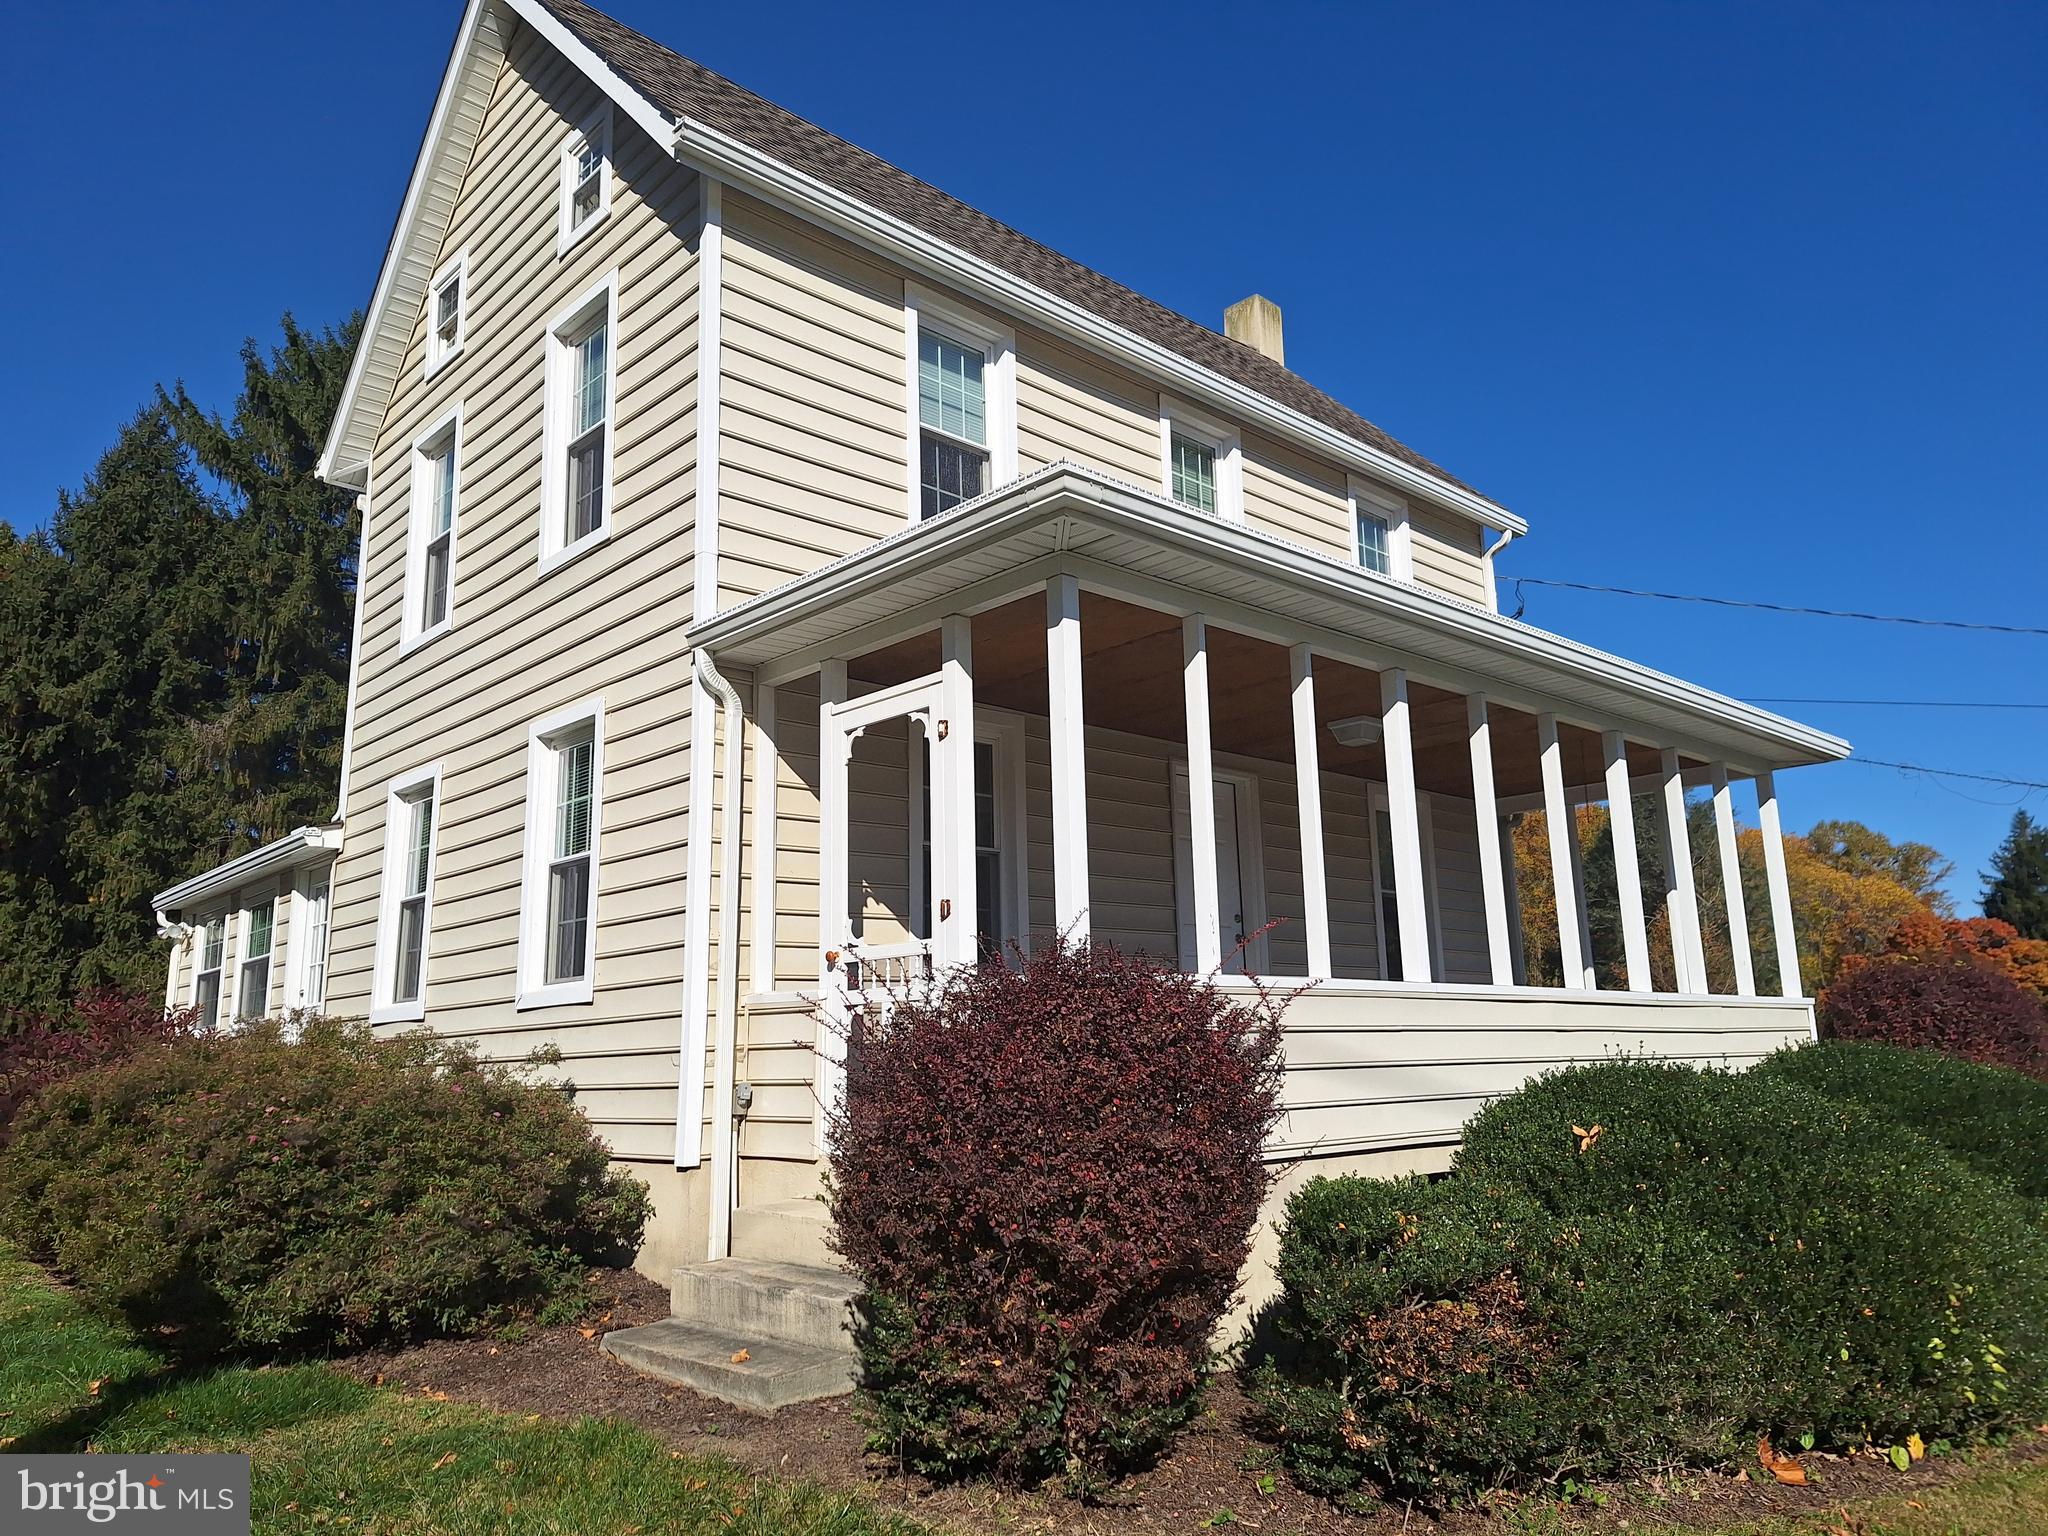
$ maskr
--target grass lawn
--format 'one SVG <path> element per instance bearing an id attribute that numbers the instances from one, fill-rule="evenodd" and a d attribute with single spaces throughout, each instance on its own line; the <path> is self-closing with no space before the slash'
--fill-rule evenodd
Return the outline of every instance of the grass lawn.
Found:
<path id="1" fill-rule="evenodd" d="M 323 1366 L 220 1366 L 182 1372 L 137 1344 L 132 1334 L 87 1312 L 35 1267 L 0 1249 L 0 1450 L 62 1452 L 86 1446 L 106 1452 L 246 1451 L 254 1458 L 253 1523 L 257 1532 L 344 1531 L 382 1536 L 615 1536 L 709 1533 L 769 1536 L 919 1536 L 921 1528 L 815 1484 L 762 1479 L 726 1462 L 677 1454 L 651 1434 L 612 1420 L 546 1421 L 372 1388 Z M 1835 1507 L 1826 1514 L 1713 1527 L 1631 1523 L 1629 1536 L 2035 1536 L 2048 1531 L 2048 1462 L 2012 1463 L 1993 1458 L 1933 1490 Z M 1501 1524 L 1502 1536 L 1568 1536 L 1582 1528 L 1573 1517 L 1527 1509 Z"/>
<path id="2" fill-rule="evenodd" d="M 0 1436 L 0 1450 L 64 1452 L 87 1446 L 105 1452 L 246 1451 L 253 1457 L 253 1521 L 256 1532 L 348 1531 L 390 1536 L 464 1536 L 506 1532 L 595 1536 L 670 1533 L 814 1533 L 818 1536 L 914 1536 L 920 1528 L 871 1510 L 863 1501 L 806 1484 L 759 1479 L 725 1462 L 678 1456 L 649 1434 L 612 1421 L 546 1422 L 372 1389 L 322 1366 L 256 1367 L 226 1365 L 195 1373 L 173 1371 L 123 1330 L 88 1313 L 32 1266 L 0 1250 Z"/>

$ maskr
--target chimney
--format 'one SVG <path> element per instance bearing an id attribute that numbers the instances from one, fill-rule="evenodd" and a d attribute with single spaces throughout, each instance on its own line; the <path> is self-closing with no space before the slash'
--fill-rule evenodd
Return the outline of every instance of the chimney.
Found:
<path id="1" fill-rule="evenodd" d="M 1277 363 L 1284 365 L 1282 313 L 1279 307 L 1261 295 L 1254 294 L 1228 308 L 1225 313 L 1225 334 L 1231 339 L 1251 347 Z"/>

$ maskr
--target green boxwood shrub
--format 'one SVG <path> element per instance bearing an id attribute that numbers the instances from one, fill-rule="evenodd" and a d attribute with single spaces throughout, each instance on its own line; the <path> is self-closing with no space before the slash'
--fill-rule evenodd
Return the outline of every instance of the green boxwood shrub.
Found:
<path id="1" fill-rule="evenodd" d="M 1443 1503 L 1501 1484 L 1723 1461 L 1753 1452 L 1758 1434 L 1835 1448 L 1923 1437 L 1961 1439 L 2031 1421 L 2048 1403 L 2048 1240 L 2006 1187 L 1858 1104 L 1828 1099 L 1776 1074 L 1731 1075 L 1672 1064 L 1621 1062 L 1558 1072 L 1494 1104 L 1472 1121 L 1452 1177 L 1436 1185 L 1313 1184 L 1292 1202 L 1282 1238 L 1283 1296 L 1274 1323 L 1298 1350 L 1254 1376 L 1261 1408 L 1298 1478 L 1332 1493 L 1370 1485 Z M 1389 1328 L 1416 1319 L 1438 1319 L 1433 1339 L 1484 1337 L 1486 1349 L 1469 1359 L 1388 1352 Z"/>
<path id="2" fill-rule="evenodd" d="M 1864 1042 L 1832 1041 L 1781 1052 L 1758 1065 L 1756 1072 L 1797 1082 L 1830 1098 L 1852 1101 L 1941 1145 L 1980 1173 L 2007 1183 L 2030 1200 L 2048 1200 L 2048 1083 L 2004 1067 L 1978 1064 L 1935 1052 Z"/>
<path id="3" fill-rule="evenodd" d="M 71 1279 L 91 1302 L 147 1328 L 172 1328 L 186 1348 L 306 1348 L 476 1327 L 505 1316 L 572 1304 L 589 1263 L 625 1261 L 636 1247 L 649 1207 L 644 1186 L 611 1168 L 608 1153 L 562 1094 L 424 1033 L 377 1040 L 363 1027 L 312 1019 L 294 1041 L 266 1022 L 232 1034 L 162 1041 L 47 1086 L 18 1117 L 0 1161 L 0 1232 Z"/>

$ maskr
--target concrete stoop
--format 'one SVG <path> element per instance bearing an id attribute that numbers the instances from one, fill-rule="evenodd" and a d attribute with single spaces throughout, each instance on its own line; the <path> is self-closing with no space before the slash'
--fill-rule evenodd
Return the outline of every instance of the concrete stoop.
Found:
<path id="1" fill-rule="evenodd" d="M 767 1412 L 794 1403 L 843 1394 L 854 1387 L 858 1365 L 849 1329 L 857 1284 L 835 1267 L 736 1257 L 682 1266 L 672 1275 L 672 1317 L 661 1322 L 611 1333 L 602 1340 L 605 1350 L 637 1370 L 755 1411 Z"/>

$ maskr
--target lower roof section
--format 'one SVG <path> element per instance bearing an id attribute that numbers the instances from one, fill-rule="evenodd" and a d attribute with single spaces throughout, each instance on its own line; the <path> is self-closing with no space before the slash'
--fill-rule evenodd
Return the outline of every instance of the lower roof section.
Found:
<path id="1" fill-rule="evenodd" d="M 338 823 L 318 826 L 302 826 L 272 841 L 156 894 L 151 900 L 155 910 L 174 917 L 185 910 L 232 896 L 237 889 L 257 879 L 295 870 L 331 859 L 342 847 L 342 829 Z"/>
<path id="2" fill-rule="evenodd" d="M 1202 513 L 1080 465 L 1057 463 L 693 625 L 687 637 L 718 661 L 775 681 L 813 670 L 824 660 L 856 657 L 931 627 L 947 614 L 988 612 L 1058 575 L 1072 575 L 1084 590 L 1177 613 L 1200 612 L 1213 624 L 1283 645 L 1305 643 L 1321 654 L 1369 668 L 1404 667 L 1415 680 L 1600 730 L 1625 730 L 1634 738 L 1753 773 L 1842 759 L 1850 746 L 1828 733 L 1414 584 L 1393 580 L 1245 525 Z"/>

